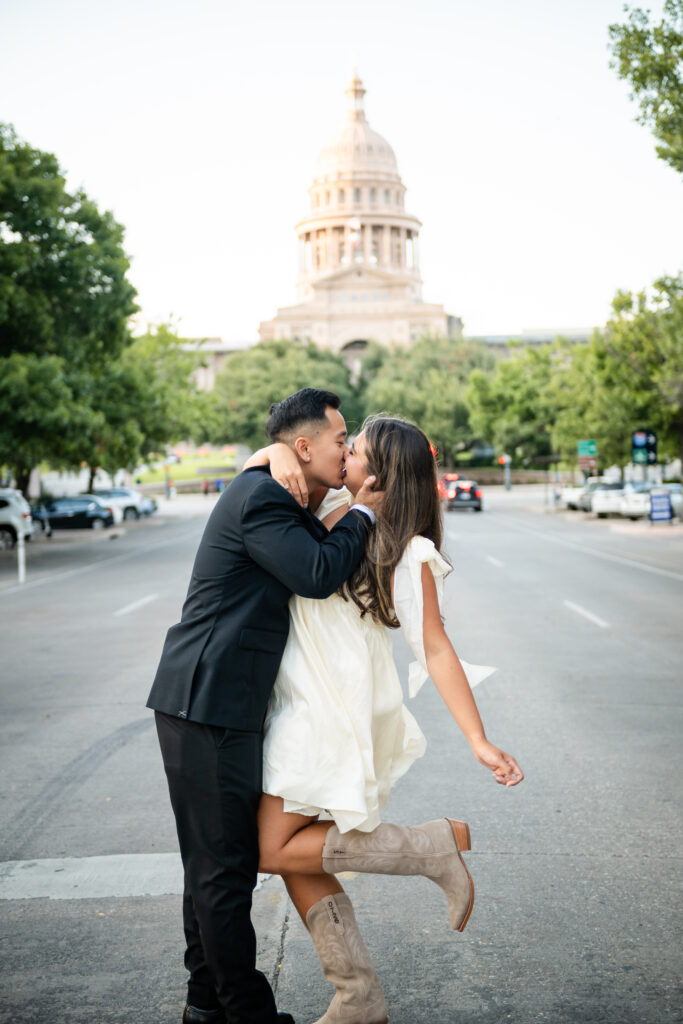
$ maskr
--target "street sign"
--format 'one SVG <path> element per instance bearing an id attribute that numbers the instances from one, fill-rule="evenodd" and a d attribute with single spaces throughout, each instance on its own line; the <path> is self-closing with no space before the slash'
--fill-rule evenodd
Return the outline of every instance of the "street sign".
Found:
<path id="1" fill-rule="evenodd" d="M 657 436 L 655 432 L 650 430 L 640 430 L 632 432 L 632 461 L 637 464 L 649 465 L 657 463 Z"/>
<path id="2" fill-rule="evenodd" d="M 579 458 L 588 457 L 597 458 L 597 444 L 595 440 L 581 440 L 577 442 L 577 453 Z"/>
<path id="3" fill-rule="evenodd" d="M 660 490 L 652 490 L 650 494 L 650 501 L 651 505 L 650 514 L 650 518 L 652 522 L 665 521 L 671 521 L 672 517 L 671 493 L 666 489 Z"/>
<path id="4" fill-rule="evenodd" d="M 597 470 L 597 458 L 590 456 L 579 456 L 578 461 L 579 467 L 582 471 L 587 470 Z"/>

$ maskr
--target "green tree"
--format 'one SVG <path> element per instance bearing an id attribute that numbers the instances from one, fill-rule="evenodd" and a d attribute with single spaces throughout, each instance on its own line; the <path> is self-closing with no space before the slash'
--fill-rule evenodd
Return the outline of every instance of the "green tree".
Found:
<path id="1" fill-rule="evenodd" d="M 626 24 L 614 24 L 609 27 L 610 44 L 612 53 L 611 67 L 616 70 L 620 78 L 628 81 L 632 89 L 631 98 L 638 102 L 641 111 L 636 120 L 650 129 L 658 143 L 656 150 L 658 156 L 679 172 L 683 174 L 683 0 L 665 0 L 663 19 L 658 23 L 650 22 L 650 11 L 625 7 L 628 17 Z"/>
<path id="2" fill-rule="evenodd" d="M 85 410 L 90 409 L 90 425 L 94 430 L 101 422 L 101 412 L 93 402 L 97 380 L 106 364 L 117 359 L 130 341 L 127 320 L 135 310 L 135 291 L 126 276 L 130 264 L 123 250 L 123 229 L 108 212 L 101 213 L 82 190 L 70 195 L 56 158 L 21 141 L 10 126 L 0 125 L 0 380 L 11 381 L 11 403 L 3 409 L 4 461 L 13 468 L 20 487 L 25 488 L 31 466 L 44 459 L 56 466 L 76 465 L 78 460 L 78 437 L 89 420 Z M 53 394 L 54 401 L 36 402 L 36 394 Z M 53 384 L 46 379 L 51 372 Z"/>
<path id="3" fill-rule="evenodd" d="M 57 356 L 14 353 L 0 359 L 0 407 L 3 411 L 0 421 L 0 464 L 11 467 L 21 489 L 25 491 L 31 469 L 42 461 L 49 450 L 55 468 L 67 468 L 76 464 L 75 451 L 84 433 L 91 428 L 93 418 L 103 427 L 104 417 L 100 414 L 94 414 L 88 403 L 75 398 L 65 371 L 65 361 Z"/>
<path id="4" fill-rule="evenodd" d="M 649 292 L 619 292 L 613 302 L 613 313 L 604 331 L 595 333 L 589 345 L 566 348 L 562 359 L 557 361 L 551 390 L 558 411 L 553 431 L 553 441 L 567 457 L 575 457 L 577 440 L 590 437 L 597 441 L 600 465 L 624 465 L 631 460 L 631 435 L 634 430 L 648 428 L 658 432 L 660 456 L 683 456 L 683 278 L 660 278 Z"/>
<path id="5" fill-rule="evenodd" d="M 364 398 L 366 406 L 370 411 L 384 411 L 403 416 L 417 423 L 427 434 L 438 449 L 442 460 L 448 464 L 457 463 L 458 455 L 472 447 L 477 435 L 472 428 L 465 396 L 468 379 L 479 368 L 491 369 L 493 358 L 482 343 L 442 337 L 423 337 L 407 348 L 395 348 L 379 367 L 367 386 Z"/>
<path id="6" fill-rule="evenodd" d="M 473 430 L 478 437 L 493 444 L 500 451 L 510 454 L 517 463 L 528 463 L 537 460 L 546 460 L 552 453 L 551 432 L 556 411 L 552 399 L 550 386 L 553 370 L 553 348 L 549 346 L 512 348 L 510 357 L 497 363 L 492 373 L 473 372 L 466 395 Z"/>
<path id="7" fill-rule="evenodd" d="M 295 341 L 270 341 L 261 343 L 247 350 L 229 355 L 217 379 L 211 398 L 211 412 L 209 422 L 209 439 L 216 443 L 241 442 L 253 448 L 261 447 L 266 442 L 264 427 L 270 406 L 287 395 L 307 386 L 330 390 L 341 396 L 343 413 L 350 431 L 356 429 L 362 416 L 355 391 L 351 384 L 349 370 L 341 357 L 305 342 Z"/>
<path id="8" fill-rule="evenodd" d="M 89 378 L 91 404 L 103 415 L 92 420 L 92 426 L 81 434 L 77 451 L 78 461 L 87 463 L 91 470 L 91 488 L 96 469 L 100 467 L 112 473 L 120 468 L 133 469 L 142 460 L 165 452 L 168 445 L 182 439 L 202 440 L 205 427 L 203 411 L 208 397 L 198 390 L 192 375 L 201 362 L 201 353 L 175 332 L 171 325 L 163 324 L 134 339 L 117 360 L 104 364 L 102 372 Z"/>

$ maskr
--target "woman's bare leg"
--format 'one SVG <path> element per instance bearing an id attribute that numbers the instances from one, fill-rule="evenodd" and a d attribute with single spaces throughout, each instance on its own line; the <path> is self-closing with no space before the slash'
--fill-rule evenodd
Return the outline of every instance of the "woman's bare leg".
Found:
<path id="1" fill-rule="evenodd" d="M 324 875 L 322 864 L 322 851 L 327 832 L 333 822 L 319 822 L 314 817 L 283 812 L 283 799 L 265 794 L 261 797 L 258 815 L 260 861 L 259 872 L 284 875 L 299 874 L 312 875 Z"/>
<path id="2" fill-rule="evenodd" d="M 293 904 L 305 925 L 307 915 L 312 906 L 328 896 L 343 893 L 344 889 L 334 875 L 327 874 L 313 875 L 291 874 L 282 877 Z"/>
<path id="3" fill-rule="evenodd" d="M 308 912 L 313 905 L 326 896 L 344 891 L 334 875 L 324 873 L 322 869 L 322 849 L 327 830 L 332 823 L 321 823 L 312 817 L 284 812 L 282 799 L 264 794 L 261 799 L 258 818 L 260 858 L 259 871 L 282 875 L 289 895 L 304 923 Z"/>

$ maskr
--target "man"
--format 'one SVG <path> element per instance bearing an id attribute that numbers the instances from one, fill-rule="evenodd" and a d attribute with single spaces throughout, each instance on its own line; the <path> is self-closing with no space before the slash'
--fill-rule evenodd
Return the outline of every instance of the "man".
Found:
<path id="1" fill-rule="evenodd" d="M 198 549 L 181 619 L 168 633 L 147 706 L 154 709 L 185 873 L 183 912 L 186 946 L 185 963 L 190 973 L 183 1024 L 273 1024 L 293 1021 L 289 1014 L 278 1014 L 268 981 L 255 967 L 256 942 L 249 914 L 258 865 L 257 806 L 261 794 L 262 730 L 267 705 L 285 645 L 289 626 L 288 602 L 292 593 L 323 599 L 335 591 L 359 563 L 380 496 L 372 492 L 373 477 L 368 478 L 349 513 L 330 532 L 271 478 L 267 467 L 255 467 L 240 474 L 223 493 L 211 514 Z M 346 448 L 346 428 L 336 394 L 308 387 L 272 407 L 266 430 L 271 439 L 284 440 L 297 453 L 308 489 L 342 486 Z"/>

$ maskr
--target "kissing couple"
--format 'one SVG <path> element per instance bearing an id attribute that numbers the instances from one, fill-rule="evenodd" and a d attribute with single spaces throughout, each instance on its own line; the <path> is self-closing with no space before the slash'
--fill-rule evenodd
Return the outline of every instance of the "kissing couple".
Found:
<path id="1" fill-rule="evenodd" d="M 389 1013 L 380 982 L 337 874 L 344 871 L 427 876 L 445 892 L 452 929 L 463 930 L 472 910 L 475 888 L 461 854 L 471 848 L 468 824 L 448 817 L 411 827 L 380 822 L 392 785 L 425 750 L 425 738 L 405 705 L 393 658 L 389 630 L 400 626 L 417 660 L 410 666 L 409 689 L 413 696 L 429 674 L 478 761 L 506 788 L 524 778 L 515 759 L 488 741 L 470 687 L 491 670 L 460 662 L 444 630 L 441 612 L 443 581 L 451 567 L 441 553 L 442 527 L 435 455 L 428 439 L 416 425 L 395 417 L 371 417 L 350 448 L 337 394 L 307 387 L 273 406 L 265 427 L 272 444 L 253 455 L 217 501 L 199 545 L 180 622 L 169 629 L 147 706 L 153 709 L 176 822 L 185 880 L 183 914 L 189 982 L 183 1024 L 294 1024 L 292 1015 L 277 1011 L 270 984 L 256 968 L 256 940 L 249 913 L 258 871 L 280 874 L 314 944 L 325 976 L 337 990 L 318 1024 L 387 1024 Z"/>

